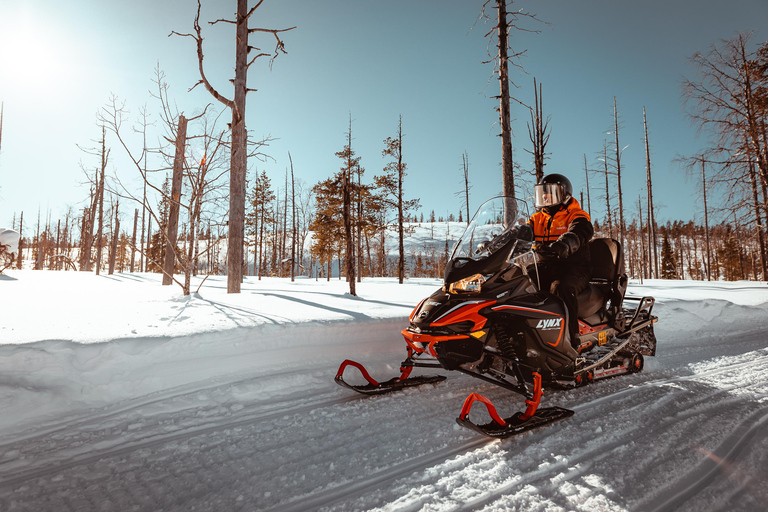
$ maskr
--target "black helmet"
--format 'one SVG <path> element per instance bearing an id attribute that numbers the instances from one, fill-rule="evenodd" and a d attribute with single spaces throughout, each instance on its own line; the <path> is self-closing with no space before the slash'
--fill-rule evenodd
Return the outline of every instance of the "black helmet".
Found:
<path id="1" fill-rule="evenodd" d="M 539 184 L 535 185 L 534 189 L 535 193 L 535 204 L 536 208 L 544 208 L 548 209 L 562 205 L 566 205 L 572 198 L 572 186 L 569 180 L 564 176 L 560 174 L 548 174 L 542 178 Z"/>

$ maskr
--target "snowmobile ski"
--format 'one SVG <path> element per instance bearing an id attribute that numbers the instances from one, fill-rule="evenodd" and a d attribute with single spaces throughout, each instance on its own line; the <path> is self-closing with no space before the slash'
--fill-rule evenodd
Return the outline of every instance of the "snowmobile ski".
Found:
<path id="1" fill-rule="evenodd" d="M 401 367 L 401 375 L 383 382 L 379 382 L 372 378 L 363 365 L 351 360 L 345 360 L 340 366 L 335 379 L 338 384 L 363 394 L 370 395 L 378 395 L 400 390 L 405 388 L 440 382 L 447 378 L 441 375 L 408 377 L 413 367 Z M 352 385 L 343 380 L 343 372 L 347 366 L 352 366 L 358 368 L 363 376 L 368 382 L 368 384 L 362 385 Z"/>
<path id="2" fill-rule="evenodd" d="M 527 408 L 525 412 L 518 412 L 506 419 L 501 418 L 492 402 L 484 396 L 476 393 L 470 394 L 465 401 L 460 414 L 456 420 L 459 425 L 490 437 L 499 438 L 507 438 L 574 415 L 574 411 L 558 407 L 538 408 L 541 397 L 541 376 L 534 372 L 534 390 L 532 398 L 526 400 Z M 473 422 L 469 419 L 469 412 L 475 400 L 485 404 L 492 419 L 489 423 L 480 425 Z"/>

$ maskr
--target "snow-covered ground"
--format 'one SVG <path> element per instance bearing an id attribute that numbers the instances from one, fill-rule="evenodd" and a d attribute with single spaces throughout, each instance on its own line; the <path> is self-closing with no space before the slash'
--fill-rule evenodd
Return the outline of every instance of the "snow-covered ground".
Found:
<path id="1" fill-rule="evenodd" d="M 627 510 L 744 511 L 765 510 L 768 494 L 768 287 L 765 283 L 709 283 L 650 281 L 630 286 L 629 294 L 656 296 L 658 352 L 642 373 L 610 379 L 569 391 L 546 391 L 542 403 L 575 409 L 573 418 L 504 441 L 489 440 L 454 423 L 465 396 L 475 390 L 491 398 L 505 417 L 523 406 L 518 396 L 454 372 L 444 382 L 378 397 L 360 396 L 332 382 L 340 361 L 348 357 L 365 363 L 375 378 L 394 377 L 406 351 L 400 333 L 413 306 L 441 283 L 434 280 L 412 280 L 402 286 L 391 280 L 363 280 L 353 298 L 344 282 L 247 278 L 241 295 L 227 295 L 225 278 L 210 277 L 195 296 L 183 299 L 177 286 L 161 287 L 159 275 L 129 274 L 97 277 L 83 272 L 7 271 L 0 283 L 0 511 L 280 511 L 329 510 L 426 511 L 471 510 L 494 511 Z M 473 421 L 484 421 L 482 407 L 472 409 Z M 360 379 L 349 369 L 348 380 Z"/>

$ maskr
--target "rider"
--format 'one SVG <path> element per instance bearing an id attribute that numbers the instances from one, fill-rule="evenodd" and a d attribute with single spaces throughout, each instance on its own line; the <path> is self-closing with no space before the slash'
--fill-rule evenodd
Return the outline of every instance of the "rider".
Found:
<path id="1" fill-rule="evenodd" d="M 560 174 L 548 174 L 534 187 L 536 211 L 527 222 L 518 230 L 520 238 L 528 238 L 540 243 L 541 264 L 539 268 L 540 278 L 539 288 L 543 290 L 548 289 L 563 300 L 569 312 L 569 330 L 572 345 L 577 349 L 579 344 L 578 329 L 578 294 L 588 286 L 590 275 L 590 256 L 588 244 L 594 232 L 589 216 L 572 195 L 572 185 L 566 177 Z"/>

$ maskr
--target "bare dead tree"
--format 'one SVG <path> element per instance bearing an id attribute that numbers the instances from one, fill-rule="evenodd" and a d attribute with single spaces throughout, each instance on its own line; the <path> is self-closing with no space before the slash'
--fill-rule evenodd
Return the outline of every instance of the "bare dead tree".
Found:
<path id="1" fill-rule="evenodd" d="M 105 139 L 106 129 L 102 124 L 101 160 L 100 178 L 98 182 L 97 192 L 98 224 L 96 238 L 96 266 L 95 271 L 96 275 L 100 274 L 103 245 L 103 225 L 105 178 L 105 173 L 109 156 L 109 150 L 106 149 Z"/>
<path id="2" fill-rule="evenodd" d="M 303 268 L 304 263 L 304 249 L 313 219 L 314 211 L 312 207 L 314 200 L 312 187 L 306 187 L 303 181 L 299 179 L 296 184 L 297 190 L 294 198 L 298 198 L 297 211 L 297 227 L 298 231 L 297 238 L 297 242 L 298 260 L 299 268 Z"/>
<path id="3" fill-rule="evenodd" d="M 638 195 L 638 229 L 637 238 L 640 242 L 640 253 L 639 262 L 640 266 L 639 273 L 641 286 L 643 283 L 643 278 L 646 277 L 646 270 L 645 266 L 646 258 L 645 244 L 644 242 L 645 238 L 643 235 L 643 222 L 642 199 L 640 195 Z M 649 267 L 650 269 L 650 262 Z"/>
<path id="4" fill-rule="evenodd" d="M 89 207 L 84 208 L 82 218 L 80 243 L 80 253 L 79 266 L 81 271 L 91 271 L 91 249 L 93 241 L 93 233 L 96 204 L 97 197 L 92 186 L 89 192 Z M 98 188 L 98 170 L 94 178 L 97 184 L 96 188 Z"/>
<path id="5" fill-rule="evenodd" d="M 524 106 L 524 104 L 510 95 L 510 85 L 518 87 L 510 78 L 509 71 L 509 64 L 523 70 L 521 58 L 527 50 L 515 51 L 510 44 L 510 29 L 536 33 L 540 31 L 527 29 L 517 24 L 524 19 L 540 21 L 535 15 L 521 10 L 508 10 L 507 7 L 513 4 L 513 0 L 485 0 L 479 18 L 496 24 L 484 35 L 488 40 L 488 56 L 491 58 L 483 63 L 494 63 L 494 74 L 498 77 L 500 89 L 499 99 L 500 103 L 498 107 L 502 146 L 502 173 L 503 195 L 515 198 L 511 121 L 510 122 L 510 101 L 514 100 Z M 489 16 L 487 11 L 490 5 L 497 10 L 496 16 Z M 509 212 L 510 216 L 514 214 L 513 210 Z M 510 223 L 515 219 L 509 218 Z"/>
<path id="6" fill-rule="evenodd" d="M 291 174 L 292 218 L 291 252 L 291 273 L 290 271 L 291 282 L 295 282 L 296 254 L 296 236 L 297 232 L 296 213 L 296 200 L 295 177 L 291 154 L 288 152 Z"/>
<path id="7" fill-rule="evenodd" d="M 235 63 L 234 94 L 231 100 L 221 94 L 210 82 L 204 72 L 203 38 L 200 23 L 201 4 L 199 0 L 194 25 L 194 33 L 181 34 L 174 31 L 173 34 L 194 39 L 197 47 L 198 67 L 201 79 L 192 88 L 202 84 L 214 98 L 231 110 L 230 202 L 227 265 L 228 280 L 227 285 L 228 293 L 240 293 L 243 272 L 244 246 L 246 175 L 247 170 L 248 142 L 245 120 L 246 98 L 247 93 L 256 90 L 247 88 L 247 76 L 249 68 L 261 57 L 270 57 L 270 65 L 280 53 L 286 53 L 285 46 L 279 35 L 296 27 L 281 29 L 250 28 L 248 22 L 256 10 L 263 4 L 264 0 L 258 0 L 252 8 L 248 9 L 248 0 L 237 0 L 236 20 L 219 19 L 209 24 L 226 23 L 232 24 L 236 26 L 235 45 Z M 275 49 L 273 54 L 265 53 L 249 44 L 249 36 L 254 33 L 269 33 L 275 37 Z M 255 49 L 258 53 L 249 60 L 249 53 Z"/>
<path id="8" fill-rule="evenodd" d="M 141 234 L 140 249 L 140 258 L 139 267 L 141 272 L 146 272 L 146 262 L 144 257 L 145 251 L 145 243 L 148 239 L 148 226 L 145 225 L 146 221 L 147 193 L 147 184 L 144 180 L 142 202 Z M 142 153 L 143 175 L 147 176 L 147 160 L 148 154 L 147 139 L 148 114 L 146 105 L 140 110 L 141 122 L 141 132 L 143 140 L 143 146 Z M 134 241 L 134 247 L 136 246 Z"/>
<path id="9" fill-rule="evenodd" d="M 752 191 L 752 202 L 755 219 L 755 230 L 758 241 L 758 244 L 760 252 L 760 264 L 763 280 L 768 273 L 765 251 L 766 250 L 764 236 L 764 227 L 760 210 L 760 203 L 758 195 L 758 191 L 754 159 L 750 158 L 749 165 L 748 163 L 750 183 Z"/>
<path id="10" fill-rule="evenodd" d="M 707 202 L 707 180 L 705 163 L 703 159 L 701 162 L 702 172 L 702 188 L 704 212 L 705 228 L 706 249 L 707 263 L 706 268 L 707 280 L 710 281 L 711 271 L 711 253 L 709 227 L 709 216 Z"/>
<path id="11" fill-rule="evenodd" d="M 544 169 L 545 149 L 551 135 L 547 132 L 549 124 L 550 115 L 544 121 L 543 110 L 543 95 L 540 83 L 537 90 L 537 81 L 534 77 L 534 107 L 531 111 L 531 120 L 528 127 L 529 138 L 533 146 L 533 151 L 526 150 L 534 156 L 534 170 L 536 183 L 540 182 L 544 175 Z"/>
<path id="12" fill-rule="evenodd" d="M 345 260 L 346 278 L 349 284 L 349 294 L 356 297 L 356 288 L 355 275 L 356 268 L 355 247 L 352 232 L 351 191 L 351 174 L 353 170 L 359 163 L 359 157 L 355 157 L 351 147 L 352 139 L 352 122 L 350 114 L 349 129 L 347 133 L 347 144 L 341 152 L 336 155 L 344 159 L 342 170 L 342 209 L 344 229 L 344 237 L 346 246 L 345 253 Z"/>
<path id="13" fill-rule="evenodd" d="M 119 199 L 118 199 L 112 212 L 112 233 L 109 256 L 108 274 L 110 275 L 114 274 L 120 230 L 119 209 Z"/>
<path id="14" fill-rule="evenodd" d="M 696 79 L 683 79 L 683 89 L 687 113 L 700 130 L 710 134 L 709 145 L 702 155 L 691 158 L 690 167 L 700 162 L 709 164 L 712 171 L 710 183 L 725 185 L 726 208 L 754 211 L 755 237 L 761 247 L 761 261 L 765 261 L 764 225 L 761 220 L 762 215 L 768 218 L 768 148 L 764 127 L 768 109 L 765 92 L 768 85 L 767 44 L 755 52 L 749 50 L 751 34 L 740 33 L 733 38 L 712 46 L 706 53 L 696 52 L 691 59 L 697 70 Z"/>
<path id="15" fill-rule="evenodd" d="M 617 178 L 618 196 L 619 222 L 619 232 L 620 242 L 623 246 L 625 242 L 625 226 L 623 204 L 623 199 L 621 173 L 621 155 L 628 145 L 621 149 L 619 142 L 619 125 L 617 103 L 615 95 L 614 97 L 614 145 L 615 155 L 614 160 Z"/>
<path id="16" fill-rule="evenodd" d="M 172 183 L 169 214 L 167 229 L 167 239 L 166 252 L 164 262 L 164 273 L 162 285 L 171 285 L 176 260 L 175 256 L 178 251 L 177 243 L 179 212 L 181 200 L 182 177 L 184 169 L 187 138 L 187 120 L 184 115 L 178 115 L 178 127 L 176 131 L 175 148 L 175 153 L 173 163 Z"/>
<path id="17" fill-rule="evenodd" d="M 124 105 L 114 95 L 100 113 L 100 120 L 115 136 L 143 180 L 144 187 L 168 202 L 170 213 L 167 224 L 146 200 L 146 193 L 139 197 L 115 175 L 114 179 L 117 186 L 114 192 L 120 196 L 141 203 L 149 217 L 150 224 L 153 219 L 160 228 L 160 237 L 165 245 L 165 258 L 149 256 L 156 250 L 148 244 L 145 249 L 133 248 L 140 251 L 144 258 L 161 268 L 164 275 L 164 284 L 177 283 L 186 296 L 191 292 L 191 275 L 198 265 L 198 259 L 210 252 L 214 245 L 209 241 L 208 246 L 202 253 L 197 250 L 197 232 L 206 198 L 216 189 L 218 180 L 226 173 L 220 157 L 226 145 L 223 130 L 216 136 L 216 122 L 208 123 L 208 106 L 198 115 L 187 119 L 184 115 L 174 111 L 168 97 L 168 87 L 162 72 L 157 67 L 155 81 L 157 92 L 152 95 L 160 102 L 160 118 L 167 132 L 163 139 L 174 146 L 173 155 L 165 153 L 162 146 L 155 152 L 167 162 L 172 162 L 174 173 L 174 181 L 168 193 L 154 183 L 151 177 L 156 171 L 147 168 L 147 149 L 145 141 L 140 152 L 132 150 L 123 125 L 129 113 Z M 186 250 L 177 246 L 178 216 L 181 209 L 187 211 L 189 232 L 185 238 Z M 186 132 L 190 123 L 198 124 L 198 119 L 203 125 L 203 134 L 188 136 Z M 192 150 L 187 141 L 202 141 L 201 156 L 196 157 L 189 154 Z M 173 269 L 177 266 L 184 271 L 183 283 L 173 276 Z M 149 240 L 149 228 L 146 236 Z M 176 223 L 175 234 L 173 227 Z"/>
<path id="18" fill-rule="evenodd" d="M 612 214 L 610 206 L 610 200 L 609 173 L 609 169 L 607 149 L 607 142 L 604 140 L 603 156 L 602 160 L 604 164 L 605 186 L 606 212 L 607 223 L 608 223 L 609 235 L 612 239 L 613 235 L 613 229 Z"/>
<path id="19" fill-rule="evenodd" d="M 134 247 L 136 246 L 137 231 L 138 223 L 138 209 L 135 209 L 134 216 L 133 230 L 131 240 L 131 246 Z M 136 252 L 133 250 L 131 250 L 130 262 L 130 266 L 129 268 L 131 273 L 134 273 L 135 257 Z"/>
<path id="20" fill-rule="evenodd" d="M 469 178 L 469 166 L 468 153 L 465 151 L 462 156 L 462 166 L 464 186 L 463 188 L 464 194 L 467 217 L 466 219 L 468 225 L 470 222 L 470 211 L 469 192 L 471 188 Z"/>
<path id="21" fill-rule="evenodd" d="M 592 214 L 591 209 L 591 201 L 589 181 L 589 173 L 590 171 L 587 164 L 587 157 L 584 153 L 584 163 L 586 183 L 587 195 L 587 199 L 588 213 L 591 219 Z"/>
<path id="22" fill-rule="evenodd" d="M 647 190 L 648 200 L 647 204 L 648 212 L 648 218 L 647 223 L 648 227 L 649 247 L 649 255 L 653 262 L 653 266 L 648 268 L 653 270 L 653 276 L 658 279 L 659 275 L 658 260 L 656 242 L 655 223 L 652 186 L 651 168 L 648 129 L 645 106 L 643 108 L 643 116 L 645 139 L 646 162 L 647 180 Z"/>

